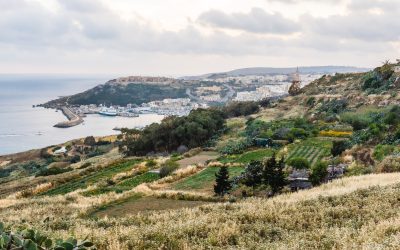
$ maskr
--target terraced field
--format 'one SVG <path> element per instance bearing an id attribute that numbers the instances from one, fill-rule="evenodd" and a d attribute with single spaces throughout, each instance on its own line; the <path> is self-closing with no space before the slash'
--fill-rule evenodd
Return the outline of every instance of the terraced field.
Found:
<path id="1" fill-rule="evenodd" d="M 41 194 L 42 195 L 55 195 L 66 194 L 81 188 L 85 188 L 91 184 L 96 183 L 100 181 L 111 177 L 118 173 L 130 170 L 133 166 L 139 162 L 138 160 L 131 160 L 121 163 L 115 164 L 100 170 L 96 172 L 94 172 L 76 180 L 74 180 L 56 187 L 48 191 Z"/>
<path id="2" fill-rule="evenodd" d="M 288 160 L 295 157 L 302 157 L 307 159 L 310 163 L 312 165 L 316 163 L 324 157 L 330 154 L 330 150 L 332 146 L 332 141 L 328 139 L 314 138 L 310 138 L 310 139 L 303 141 L 302 142 L 293 144 L 289 146 L 289 154 L 287 158 L 287 160 Z"/>
<path id="3" fill-rule="evenodd" d="M 211 190 L 215 181 L 215 174 L 218 172 L 219 168 L 217 167 L 209 167 L 205 169 L 196 174 L 182 180 L 177 183 L 173 186 L 174 189 L 179 190 L 202 190 L 207 191 Z M 230 177 L 236 176 L 240 174 L 244 169 L 243 167 L 230 167 L 228 168 Z"/>
<path id="4" fill-rule="evenodd" d="M 133 188 L 143 183 L 146 183 L 154 181 L 160 178 L 158 173 L 155 173 L 147 172 L 130 178 L 129 178 L 117 183 L 116 184 L 105 187 L 101 187 L 91 190 L 83 192 L 82 195 L 87 196 L 92 196 L 110 192 L 121 192 L 132 189 Z"/>
<path id="5" fill-rule="evenodd" d="M 252 161 L 257 160 L 262 160 L 266 157 L 270 157 L 273 155 L 274 151 L 273 149 L 265 148 L 261 149 L 260 149 L 249 151 L 239 155 L 225 156 L 219 159 L 220 162 L 225 163 L 239 163 L 246 164 Z"/>
<path id="6" fill-rule="evenodd" d="M 310 163 L 312 165 L 316 163 L 328 152 L 327 149 L 323 148 L 316 147 L 310 146 L 299 146 L 294 148 L 294 150 L 292 150 L 288 156 L 288 160 L 295 157 L 302 157 L 307 159 Z"/>

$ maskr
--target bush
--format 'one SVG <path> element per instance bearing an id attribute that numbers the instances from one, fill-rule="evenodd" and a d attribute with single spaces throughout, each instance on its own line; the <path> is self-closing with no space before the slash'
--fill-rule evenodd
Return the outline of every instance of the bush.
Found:
<path id="1" fill-rule="evenodd" d="M 145 165 L 147 166 L 145 167 L 151 168 L 155 167 L 157 164 L 157 162 L 153 159 L 149 159 L 151 160 L 146 161 Z"/>
<path id="2" fill-rule="evenodd" d="M 313 97 L 309 97 L 306 102 L 306 105 L 311 107 L 315 104 L 316 100 L 315 97 L 311 96 Z"/>
<path id="3" fill-rule="evenodd" d="M 259 107 L 258 103 L 254 102 L 233 102 L 229 104 L 222 108 L 222 112 L 224 113 L 226 118 L 237 117 L 250 115 L 258 112 L 259 111 Z"/>
<path id="4" fill-rule="evenodd" d="M 95 249 L 93 243 L 89 241 L 79 241 L 73 238 L 70 238 L 64 241 L 60 239 L 54 241 L 43 234 L 35 230 L 27 228 L 20 229 L 19 231 L 12 231 L 6 228 L 3 223 L 0 222 L 0 249 L 25 249 L 29 250 L 42 249 L 83 249 L 81 250 L 90 249 Z"/>
<path id="5" fill-rule="evenodd" d="M 323 101 L 322 105 L 318 108 L 318 111 L 333 114 L 338 114 L 342 112 L 347 108 L 348 104 L 348 103 L 347 99 L 332 99 L 334 100 L 327 101 Z"/>
<path id="6" fill-rule="evenodd" d="M 219 150 L 220 153 L 225 154 L 231 155 L 234 154 L 239 154 L 243 153 L 246 149 L 250 147 L 253 144 L 247 139 L 242 139 L 240 140 L 230 140 L 225 146 L 220 149 Z"/>
<path id="7" fill-rule="evenodd" d="M 362 89 L 367 92 L 369 93 L 373 93 L 377 94 L 387 90 L 391 88 L 393 85 L 395 78 L 393 75 L 394 72 L 392 68 L 392 65 L 389 64 L 389 62 L 385 62 L 381 67 L 378 67 L 374 69 L 375 70 L 369 72 L 363 77 L 362 82 Z"/>
<path id="8" fill-rule="evenodd" d="M 81 161 L 81 157 L 78 155 L 74 155 L 76 156 L 70 157 L 72 158 L 68 161 L 73 164 L 74 163 L 80 162 Z"/>
<path id="9" fill-rule="evenodd" d="M 308 160 L 304 158 L 300 157 L 295 157 L 290 159 L 286 162 L 289 166 L 290 166 L 296 169 L 308 169 L 310 168 L 310 164 Z"/>
<path id="10" fill-rule="evenodd" d="M 94 137 L 92 136 L 87 136 L 84 140 L 84 144 L 90 146 L 94 146 L 96 145 L 96 141 Z"/>
<path id="11" fill-rule="evenodd" d="M 377 170 L 377 172 L 382 173 L 387 173 L 400 172 L 400 157 L 396 156 L 390 156 L 386 158 L 378 165 Z"/>
<path id="12" fill-rule="evenodd" d="M 36 173 L 35 177 L 43 176 L 47 176 L 61 174 L 67 172 L 74 170 L 73 169 L 69 167 L 67 168 L 51 167 L 53 168 L 46 168 L 42 169 L 38 172 Z"/>
<path id="13" fill-rule="evenodd" d="M 159 176 L 160 174 L 160 178 L 166 177 L 167 176 L 171 174 L 177 169 L 179 168 L 179 164 L 178 163 L 174 161 L 168 160 L 161 166 Z"/>
<path id="14" fill-rule="evenodd" d="M 332 147 L 331 149 L 331 153 L 333 156 L 337 156 L 341 154 L 344 151 L 349 148 L 349 144 L 348 141 L 333 141 Z"/>
<path id="15" fill-rule="evenodd" d="M 314 165 L 311 169 L 310 181 L 311 181 L 313 185 L 318 185 L 324 181 L 328 174 L 327 168 L 328 166 L 329 165 L 325 162 L 318 162 L 318 163 Z"/>
<path id="16" fill-rule="evenodd" d="M 83 164 L 79 167 L 79 169 L 83 169 L 88 167 L 92 165 L 91 164 L 90 162 L 87 162 Z"/>
<path id="17" fill-rule="evenodd" d="M 382 161 L 385 156 L 389 155 L 395 151 L 396 147 L 392 145 L 386 145 L 378 144 L 375 148 L 373 154 L 374 159 L 379 160 L 377 161 Z"/>

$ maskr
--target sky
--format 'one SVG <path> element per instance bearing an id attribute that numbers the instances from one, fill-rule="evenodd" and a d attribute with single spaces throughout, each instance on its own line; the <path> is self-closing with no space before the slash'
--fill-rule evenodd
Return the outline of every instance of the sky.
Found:
<path id="1" fill-rule="evenodd" d="M 328 65 L 376 67 L 386 60 L 394 61 L 400 57 L 400 0 L 395 0 L 0 0 L 0 74 L 19 73 L 153 75 L 175 76 L 192 75 L 250 67 L 283 67 Z"/>

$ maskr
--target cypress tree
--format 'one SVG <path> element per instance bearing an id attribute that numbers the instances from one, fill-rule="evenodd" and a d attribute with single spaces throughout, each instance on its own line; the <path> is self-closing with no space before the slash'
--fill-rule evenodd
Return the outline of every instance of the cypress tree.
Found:
<path id="1" fill-rule="evenodd" d="M 215 174 L 216 178 L 216 183 L 214 186 L 214 190 L 215 194 L 222 196 L 228 192 L 231 188 L 231 184 L 229 180 L 229 176 L 228 169 L 226 166 L 222 166 L 218 172 L 218 173 Z"/>
<path id="2" fill-rule="evenodd" d="M 269 185 L 271 188 L 273 194 L 277 193 L 278 192 L 286 185 L 286 181 L 283 169 L 285 165 L 284 160 L 283 156 L 279 162 L 276 161 L 275 153 L 265 164 L 263 171 L 263 178 L 264 184 Z"/>

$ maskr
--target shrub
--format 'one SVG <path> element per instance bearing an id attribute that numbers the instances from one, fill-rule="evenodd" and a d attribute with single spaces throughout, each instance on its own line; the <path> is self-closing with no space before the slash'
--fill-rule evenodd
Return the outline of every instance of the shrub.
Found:
<path id="1" fill-rule="evenodd" d="M 311 169 L 310 181 L 311 181 L 313 185 L 318 185 L 324 181 L 328 174 L 327 168 L 328 166 L 329 165 L 325 162 L 318 162 L 318 163 L 314 165 Z"/>
<path id="2" fill-rule="evenodd" d="M 308 169 L 310 168 L 310 164 L 308 160 L 304 158 L 300 157 L 295 157 L 290 159 L 286 162 L 289 166 L 290 166 L 296 169 Z"/>
<path id="3" fill-rule="evenodd" d="M 377 172 L 381 173 L 385 173 L 400 172 L 400 157 L 396 156 L 391 156 L 387 157 L 379 164 L 377 168 Z"/>
<path id="4" fill-rule="evenodd" d="M 316 100 L 314 96 L 310 97 L 309 97 L 306 102 L 306 105 L 311 107 L 315 104 Z"/>
<path id="5" fill-rule="evenodd" d="M 21 229 L 17 231 L 12 231 L 6 228 L 3 223 L 0 222 L 0 249 L 25 249 L 29 250 L 42 249 L 83 249 L 81 250 L 89 249 L 93 249 L 94 244 L 92 242 L 84 240 L 85 241 L 79 241 L 72 237 L 64 241 L 60 239 L 54 241 L 43 234 L 35 230 L 27 228 Z"/>
<path id="6" fill-rule="evenodd" d="M 229 104 L 222 108 L 222 112 L 224 113 L 227 118 L 242 116 L 250 115 L 258 112 L 259 110 L 259 106 L 257 102 L 233 102 Z"/>
<path id="7" fill-rule="evenodd" d="M 77 163 L 77 162 L 81 161 L 81 157 L 79 155 L 75 155 L 69 159 L 69 162 L 73 164 L 73 163 Z"/>
<path id="8" fill-rule="evenodd" d="M 362 79 L 362 89 L 367 92 L 370 93 L 380 93 L 389 89 L 393 86 L 394 80 L 393 74 L 394 72 L 392 68 L 392 65 L 389 64 L 389 62 L 385 62 L 381 67 L 377 67 L 372 71 L 368 72 Z"/>
<path id="9" fill-rule="evenodd" d="M 238 154 L 242 153 L 253 144 L 247 139 L 242 139 L 240 140 L 230 140 L 226 145 L 219 149 L 219 152 L 223 154 L 227 154 L 229 155 L 234 154 Z"/>
<path id="10" fill-rule="evenodd" d="M 334 100 L 327 101 L 323 101 L 322 105 L 318 108 L 318 111 L 323 112 L 329 113 L 338 114 L 344 111 L 347 107 L 348 103 L 347 99 L 332 99 Z"/>
<path id="11" fill-rule="evenodd" d="M 333 141 L 332 143 L 331 153 L 333 156 L 337 156 L 341 154 L 344 151 L 349 148 L 349 144 L 348 141 Z"/>
<path id="12" fill-rule="evenodd" d="M 83 164 L 79 167 L 79 169 L 83 169 L 88 167 L 91 166 L 92 163 L 88 162 L 87 162 Z"/>
<path id="13" fill-rule="evenodd" d="M 391 145 L 386 145 L 378 144 L 375 148 L 373 154 L 374 159 L 379 160 L 377 161 L 382 161 L 384 157 L 394 152 L 396 148 L 395 146 Z"/>
<path id="14" fill-rule="evenodd" d="M 151 160 L 146 161 L 145 166 L 149 168 L 152 168 L 156 166 L 157 164 L 157 162 L 153 159 L 149 159 Z"/>
<path id="15" fill-rule="evenodd" d="M 40 171 L 36 173 L 35 177 L 44 176 L 56 175 L 59 174 L 67 172 L 74 170 L 73 169 L 69 167 L 67 168 L 51 167 L 53 168 L 44 168 L 40 170 Z"/>
<path id="16" fill-rule="evenodd" d="M 167 176 L 171 174 L 177 169 L 179 168 L 179 164 L 178 163 L 174 161 L 168 160 L 161 166 L 159 176 L 160 174 L 160 178 L 166 177 Z"/>
<path id="17" fill-rule="evenodd" d="M 90 146 L 94 146 L 96 145 L 96 141 L 94 137 L 92 136 L 87 136 L 84 140 L 84 144 Z"/>

